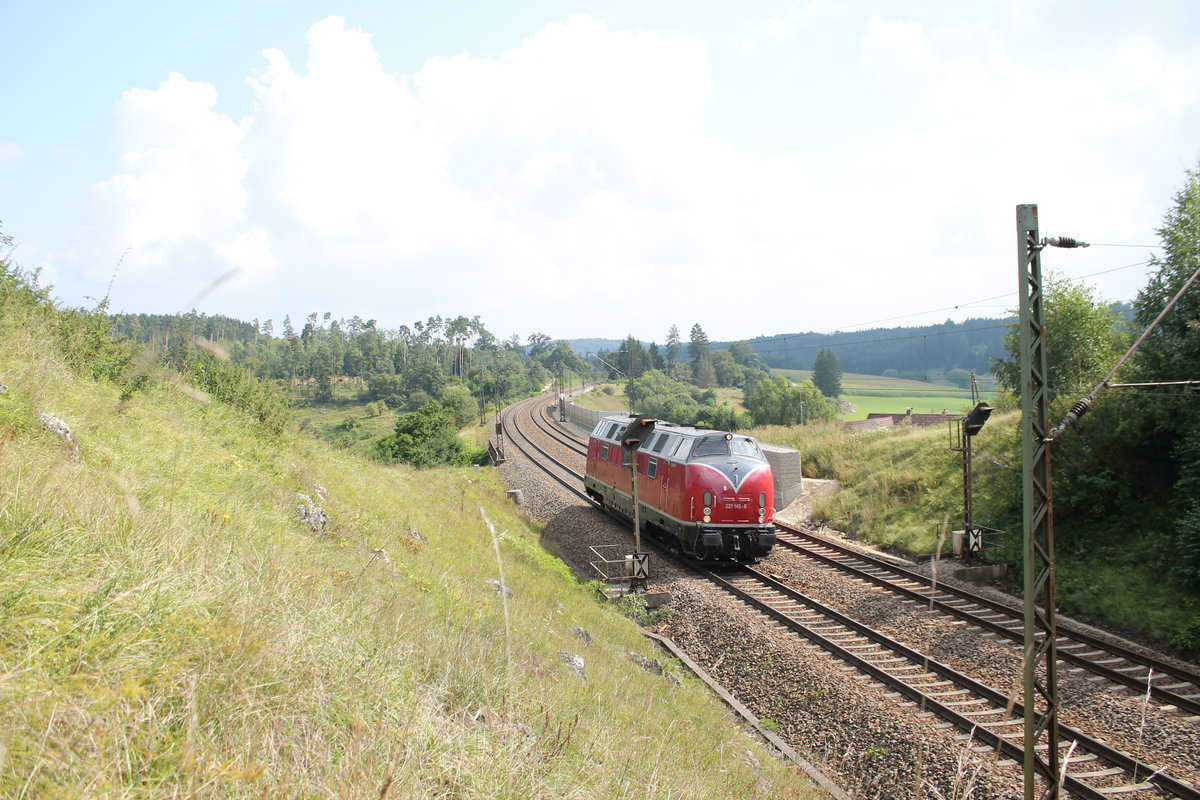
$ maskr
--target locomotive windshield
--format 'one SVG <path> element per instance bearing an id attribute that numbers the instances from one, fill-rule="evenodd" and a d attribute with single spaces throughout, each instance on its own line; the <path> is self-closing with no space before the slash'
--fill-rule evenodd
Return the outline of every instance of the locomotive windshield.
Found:
<path id="1" fill-rule="evenodd" d="M 691 457 L 696 458 L 738 456 L 750 457 L 762 460 L 764 458 L 757 444 L 754 440 L 744 437 L 727 438 L 724 434 L 719 436 L 705 436 L 699 439 L 694 447 Z"/>

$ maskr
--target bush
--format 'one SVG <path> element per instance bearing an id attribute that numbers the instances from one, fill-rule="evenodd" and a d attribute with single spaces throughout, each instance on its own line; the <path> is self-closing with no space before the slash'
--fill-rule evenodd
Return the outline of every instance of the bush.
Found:
<path id="1" fill-rule="evenodd" d="M 196 387 L 208 393 L 218 400 L 250 414 L 265 431 L 276 435 L 282 432 L 290 419 L 289 403 L 269 385 L 257 379 L 247 370 L 230 364 L 205 351 L 193 347 L 188 349 L 183 371 Z"/>
<path id="2" fill-rule="evenodd" d="M 388 462 L 403 462 L 421 468 L 445 465 L 459 466 L 471 463 L 478 455 L 474 449 L 469 448 L 458 436 L 452 410 L 438 402 L 429 402 L 416 411 L 403 416 L 397 421 L 394 433 L 380 440 L 375 446 L 376 454 L 381 460 Z"/>

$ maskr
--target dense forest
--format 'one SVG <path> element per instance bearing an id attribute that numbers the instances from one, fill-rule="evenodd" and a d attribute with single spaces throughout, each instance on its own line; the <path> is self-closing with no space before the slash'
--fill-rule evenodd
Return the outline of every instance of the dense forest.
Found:
<path id="1" fill-rule="evenodd" d="M 957 369 L 982 375 L 991 372 L 993 359 L 1002 357 L 1004 350 L 1003 337 L 1009 323 L 1008 319 L 970 319 L 960 323 L 949 321 L 940 324 L 905 328 L 882 328 L 852 332 L 816 333 L 811 332 L 754 338 L 748 341 L 769 367 L 788 369 L 812 369 L 821 350 L 830 349 L 836 356 L 843 372 L 893 376 L 921 380 Z"/>

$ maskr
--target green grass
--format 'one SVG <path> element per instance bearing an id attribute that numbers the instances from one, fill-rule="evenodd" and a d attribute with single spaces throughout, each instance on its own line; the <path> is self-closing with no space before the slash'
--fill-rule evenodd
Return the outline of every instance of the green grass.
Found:
<path id="1" fill-rule="evenodd" d="M 845 394 L 843 398 L 854 406 L 854 411 L 843 414 L 839 419 L 846 420 L 855 420 L 866 419 L 870 413 L 903 414 L 910 408 L 916 414 L 963 414 L 972 407 L 969 396 L 965 398 L 947 395 L 897 396 L 893 397 L 853 394 Z"/>
<path id="2" fill-rule="evenodd" d="M 376 416 L 368 414 L 365 403 L 347 401 L 334 404 L 314 404 L 301 407 L 297 412 L 302 429 L 314 431 L 325 440 L 346 448 L 359 455 L 367 456 L 375 441 L 394 432 L 398 413 L 390 409 Z"/>
<path id="3" fill-rule="evenodd" d="M 855 408 L 841 415 L 842 420 L 866 419 L 869 413 L 904 413 L 911 407 L 914 413 L 964 413 L 972 407 L 971 392 L 944 381 L 919 381 L 907 379 L 849 373 L 842 376 L 843 398 Z M 811 379 L 811 370 L 773 370 L 798 383 Z M 987 400 L 994 389 L 994 381 L 989 380 L 981 385 L 983 399 Z"/>
<path id="4" fill-rule="evenodd" d="M 610 381 L 579 395 L 572 397 L 571 401 L 583 407 L 599 411 L 625 412 L 629 411 L 628 398 L 624 393 L 625 389 L 625 382 L 614 382 Z"/>
<path id="5" fill-rule="evenodd" d="M 8 388 L 0 397 L 0 795 L 7 798 L 311 798 L 418 797 L 491 798 L 704 798 L 805 796 L 805 781 L 761 750 L 752 768 L 744 750 L 760 748 L 731 724 L 727 713 L 695 679 L 677 687 L 629 662 L 626 650 L 662 659 L 629 621 L 604 605 L 538 544 L 539 533 L 504 498 L 504 487 L 494 470 L 384 468 L 309 436 L 266 435 L 245 416 L 166 375 L 122 401 L 118 387 L 78 377 L 50 348 L 41 315 L 4 306 L 0 301 L 0 372 Z M 81 445 L 77 463 L 36 419 L 47 410 L 69 422 Z M 317 535 L 296 519 L 299 492 L 312 498 L 330 515 L 328 528 Z M 579 653 L 586 659 L 586 680 L 565 664 L 561 652 Z M 501 579 L 514 593 L 508 598 L 487 585 Z M 591 632 L 591 646 L 572 634 L 576 626 Z"/>

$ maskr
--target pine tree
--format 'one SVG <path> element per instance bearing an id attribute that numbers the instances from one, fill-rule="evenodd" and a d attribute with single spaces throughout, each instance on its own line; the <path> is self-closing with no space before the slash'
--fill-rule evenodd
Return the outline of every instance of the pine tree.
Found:
<path id="1" fill-rule="evenodd" d="M 829 348 L 823 348 L 818 355 L 814 364 L 812 380 L 819 390 L 827 397 L 836 398 L 841 395 L 842 391 L 841 379 L 842 375 L 836 357 Z"/>
<path id="2" fill-rule="evenodd" d="M 679 362 L 679 358 L 681 353 L 681 340 L 678 328 L 675 324 L 672 324 L 667 335 L 666 346 L 666 370 L 673 377 Z"/>
<path id="3" fill-rule="evenodd" d="M 708 337 L 699 323 L 695 323 L 691 329 L 689 354 L 694 378 L 699 381 L 701 375 L 702 365 L 707 359 L 709 343 Z"/>

